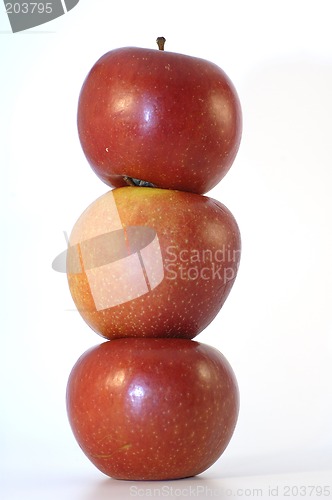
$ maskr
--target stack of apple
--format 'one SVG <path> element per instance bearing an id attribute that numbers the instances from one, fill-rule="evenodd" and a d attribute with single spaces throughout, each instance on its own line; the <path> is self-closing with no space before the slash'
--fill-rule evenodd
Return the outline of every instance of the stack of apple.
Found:
<path id="1" fill-rule="evenodd" d="M 239 264 L 241 247 L 239 229 L 231 212 L 220 202 L 203 195 L 218 183 L 231 167 L 239 147 L 242 127 L 240 103 L 233 85 L 222 69 L 208 61 L 162 50 L 165 38 L 157 38 L 159 50 L 128 47 L 110 51 L 101 57 L 87 75 L 80 94 L 78 108 L 78 129 L 81 145 L 89 163 L 99 178 L 113 188 L 90 205 L 79 218 L 71 233 L 67 258 L 67 276 L 72 297 L 82 317 L 93 330 L 107 340 L 83 354 L 72 369 L 67 386 L 67 409 L 72 430 L 82 450 L 101 471 L 114 478 L 133 480 L 158 480 L 182 478 L 202 473 L 216 461 L 229 443 L 237 421 L 239 402 L 237 383 L 231 367 L 223 355 L 214 348 L 193 340 L 214 318 L 223 305 L 233 285 Z"/>

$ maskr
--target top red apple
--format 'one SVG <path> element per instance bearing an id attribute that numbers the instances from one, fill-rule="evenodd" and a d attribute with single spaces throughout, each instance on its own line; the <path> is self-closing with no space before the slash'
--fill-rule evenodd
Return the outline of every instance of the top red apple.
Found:
<path id="1" fill-rule="evenodd" d="M 80 94 L 78 108 L 78 131 L 83 150 L 93 170 L 108 185 L 118 187 L 143 181 L 162 188 L 177 189 L 202 194 L 207 192 L 219 182 L 231 167 L 239 147 L 242 129 L 242 119 L 240 103 L 234 86 L 222 69 L 207 60 L 161 50 L 127 47 L 110 51 L 101 57 L 91 69 L 85 80 Z"/>

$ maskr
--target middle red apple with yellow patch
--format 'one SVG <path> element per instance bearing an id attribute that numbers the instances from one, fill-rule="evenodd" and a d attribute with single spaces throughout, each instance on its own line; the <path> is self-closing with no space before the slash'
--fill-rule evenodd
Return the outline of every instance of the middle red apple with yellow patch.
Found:
<path id="1" fill-rule="evenodd" d="M 71 233 L 67 258 L 67 273 L 70 290 L 76 306 L 83 318 L 93 330 L 108 339 L 127 337 L 174 337 L 192 339 L 212 321 L 224 303 L 234 283 L 240 259 L 241 245 L 239 229 L 231 212 L 221 203 L 208 197 L 186 192 L 152 188 L 122 187 L 108 192 L 91 204 L 78 219 Z"/>

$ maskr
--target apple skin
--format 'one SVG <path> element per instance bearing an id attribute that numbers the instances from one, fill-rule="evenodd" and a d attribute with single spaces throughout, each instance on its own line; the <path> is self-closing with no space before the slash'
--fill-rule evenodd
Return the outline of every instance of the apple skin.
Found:
<path id="1" fill-rule="evenodd" d="M 108 341 L 87 351 L 78 359 L 70 374 L 67 387 L 67 408 L 69 421 L 75 437 L 82 450 L 98 469 L 115 479 L 136 480 L 162 480 L 183 478 L 199 474 L 212 465 L 221 455 L 229 443 L 236 425 L 239 408 L 239 394 L 235 375 L 227 360 L 217 349 L 202 343 L 184 339 L 157 339 L 131 338 Z"/>
<path id="2" fill-rule="evenodd" d="M 97 61 L 86 77 L 79 96 L 77 121 L 80 141 L 88 161 L 98 177 L 110 186 L 119 187 L 126 185 L 125 176 L 150 182 L 157 187 L 183 190 L 202 194 L 207 192 L 221 180 L 232 165 L 240 144 L 242 129 L 242 118 L 240 102 L 233 84 L 222 69 L 207 60 L 166 51 L 132 47 L 127 47 L 109 51 Z"/>
<path id="3" fill-rule="evenodd" d="M 197 335 L 212 321 L 223 305 L 234 283 L 240 261 L 241 243 L 239 228 L 233 215 L 223 204 L 209 197 L 186 192 L 153 188 L 128 186 L 111 190 L 100 197 L 87 208 L 75 223 L 70 236 L 67 257 L 67 274 L 70 291 L 75 304 L 82 317 L 95 332 L 108 339 L 127 337 L 178 337 L 192 339 Z M 153 243 L 143 241 L 147 230 L 152 231 Z M 137 230 L 138 242 L 130 242 L 131 230 Z M 114 258 L 107 253 L 111 250 L 121 248 L 122 243 L 123 249 Z"/>

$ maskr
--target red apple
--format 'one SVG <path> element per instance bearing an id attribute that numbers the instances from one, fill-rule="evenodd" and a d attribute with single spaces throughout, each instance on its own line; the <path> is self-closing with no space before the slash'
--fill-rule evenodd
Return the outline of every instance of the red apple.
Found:
<path id="1" fill-rule="evenodd" d="M 182 339 L 136 339 L 132 338 L 108 341 L 85 352 L 79 359 L 73 368 L 69 378 L 67 390 L 67 405 L 69 420 L 76 439 L 86 456 L 104 473 L 116 479 L 137 480 L 161 480 L 183 478 L 199 474 L 212 465 L 221 455 L 229 443 L 236 424 L 239 406 L 238 389 L 234 373 L 224 356 L 215 348 L 194 341 Z"/>
<path id="2" fill-rule="evenodd" d="M 67 277 L 72 297 L 81 315 L 94 331 L 108 339 L 126 337 L 172 337 L 193 338 L 211 322 L 224 303 L 234 283 L 240 259 L 240 233 L 234 217 L 226 207 L 212 198 L 186 192 L 144 187 L 122 187 L 108 192 L 100 197 L 86 209 L 75 224 L 71 234 L 67 258 Z"/>
<path id="3" fill-rule="evenodd" d="M 101 57 L 91 69 L 85 80 L 80 94 L 78 106 L 78 131 L 83 150 L 93 170 L 107 185 L 119 187 L 142 180 L 159 187 L 183 190 L 202 194 L 207 192 L 219 182 L 231 167 L 239 147 L 242 129 L 242 118 L 239 100 L 233 84 L 222 69 L 207 60 L 167 51 L 130 47 L 110 51 Z"/>

